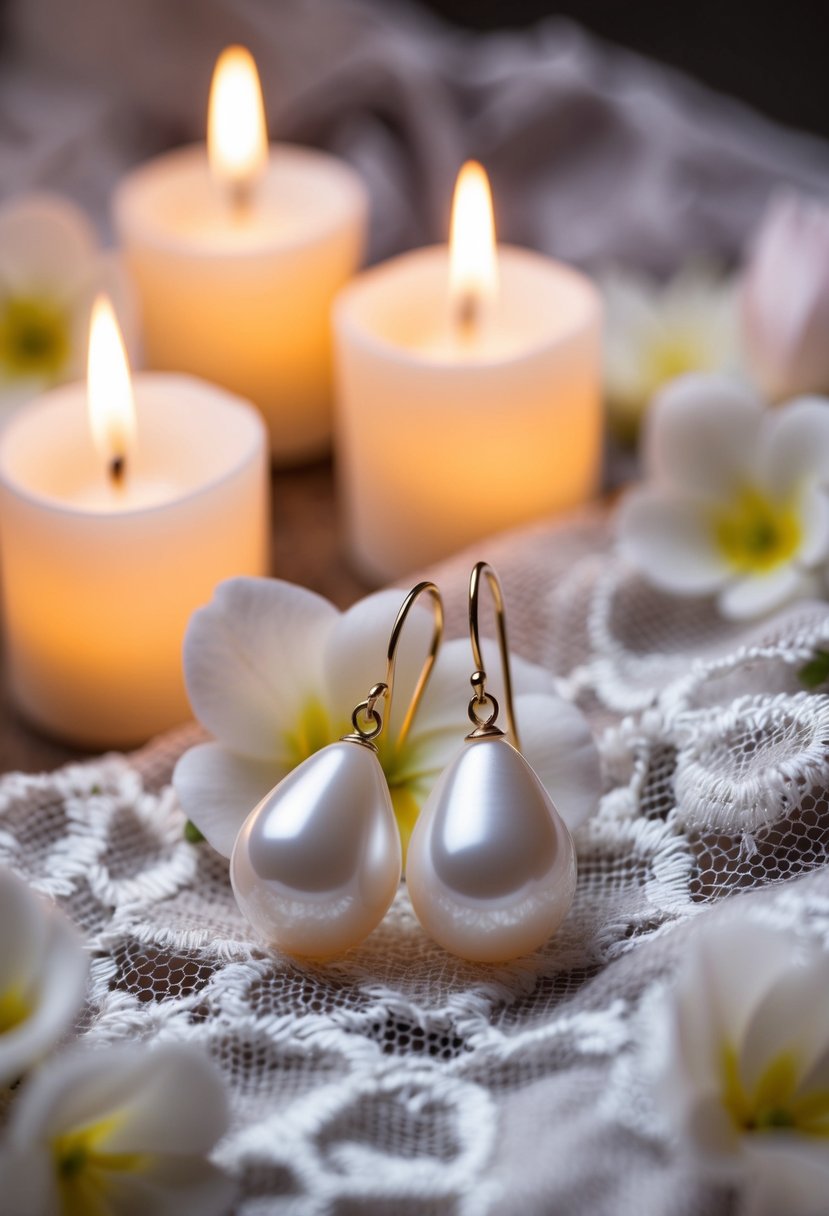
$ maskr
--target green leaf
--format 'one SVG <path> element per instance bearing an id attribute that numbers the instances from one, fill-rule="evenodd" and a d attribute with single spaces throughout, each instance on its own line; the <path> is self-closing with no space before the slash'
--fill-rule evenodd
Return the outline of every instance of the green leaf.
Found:
<path id="1" fill-rule="evenodd" d="M 816 689 L 829 679 L 829 651 L 818 648 L 815 652 L 814 657 L 799 669 L 798 676 L 802 684 L 808 689 Z"/>
<path id="2" fill-rule="evenodd" d="M 192 844 L 197 844 L 204 841 L 205 837 L 192 821 L 187 820 L 185 825 L 183 834 L 185 839 Z"/>

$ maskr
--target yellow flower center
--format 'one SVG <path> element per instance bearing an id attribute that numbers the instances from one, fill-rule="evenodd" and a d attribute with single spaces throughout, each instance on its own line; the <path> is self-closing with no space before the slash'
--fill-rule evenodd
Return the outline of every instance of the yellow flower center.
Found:
<path id="1" fill-rule="evenodd" d="M 802 541 L 802 526 L 794 501 L 780 503 L 770 498 L 754 487 L 749 486 L 742 489 L 732 504 L 714 512 L 712 520 L 718 549 L 738 573 L 765 573 L 789 561 L 797 553 Z"/>
<path id="2" fill-rule="evenodd" d="M 21 986 L 12 986 L 0 994 L 0 1034 L 11 1031 L 28 1018 L 32 1010 L 31 1003 L 26 996 Z"/>
<path id="3" fill-rule="evenodd" d="M 707 367 L 711 362 L 700 339 L 692 333 L 672 331 L 664 333 L 654 340 L 645 353 L 645 367 L 651 395 L 665 384 L 685 373 Z"/>
<path id="4" fill-rule="evenodd" d="M 410 734 L 402 748 L 397 749 L 393 740 L 387 737 L 384 731 L 377 739 L 378 757 L 388 783 L 400 834 L 404 861 L 411 833 L 434 775 L 416 740 Z M 295 767 L 323 747 L 338 740 L 353 729 L 350 721 L 333 722 L 323 704 L 318 699 L 311 699 L 306 704 L 293 731 L 283 739 L 291 766 Z"/>
<path id="5" fill-rule="evenodd" d="M 58 1137 L 51 1143 L 62 1203 L 62 1216 L 105 1216 L 112 1211 L 108 1198 L 110 1175 L 137 1172 L 148 1162 L 145 1154 L 111 1153 L 102 1148 L 102 1143 L 118 1123 L 117 1118 L 109 1118 Z"/>
<path id="6" fill-rule="evenodd" d="M 65 309 L 48 298 L 31 296 L 11 296 L 0 303 L 0 364 L 9 378 L 37 377 L 56 380 L 70 356 L 70 321 Z"/>
<path id="7" fill-rule="evenodd" d="M 340 730 L 332 723 L 326 708 L 318 699 L 312 698 L 305 705 L 296 724 L 295 730 L 284 737 L 287 757 L 292 767 L 296 767 L 311 755 L 325 746 L 335 741 L 350 729 L 350 726 L 340 723 Z"/>
<path id="8" fill-rule="evenodd" d="M 772 1058 L 758 1079 L 752 1093 L 747 1091 L 740 1074 L 737 1053 L 730 1045 L 724 1050 L 722 1063 L 724 1084 L 723 1093 L 724 1104 L 736 1128 L 742 1132 L 760 1133 L 785 1129 L 796 1131 L 807 1136 L 829 1138 L 829 1090 L 815 1090 L 805 1093 L 798 1093 L 798 1062 L 794 1051 L 785 1051 Z"/>

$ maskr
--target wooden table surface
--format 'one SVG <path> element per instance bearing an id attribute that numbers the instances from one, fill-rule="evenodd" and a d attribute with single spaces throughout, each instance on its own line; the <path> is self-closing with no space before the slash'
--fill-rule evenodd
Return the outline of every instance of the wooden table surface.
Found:
<path id="1" fill-rule="evenodd" d="M 276 472 L 273 477 L 272 573 L 315 590 L 343 609 L 371 590 L 349 567 L 342 553 L 333 471 L 329 460 L 302 469 Z M 16 770 L 31 772 L 47 771 L 69 761 L 83 759 L 91 754 L 42 737 L 20 720 L 11 704 L 4 680 L 0 702 L 0 773 Z"/>

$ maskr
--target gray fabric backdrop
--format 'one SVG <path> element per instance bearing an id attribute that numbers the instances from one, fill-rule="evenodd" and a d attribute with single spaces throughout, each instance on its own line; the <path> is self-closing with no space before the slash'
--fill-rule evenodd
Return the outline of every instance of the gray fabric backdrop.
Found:
<path id="1" fill-rule="evenodd" d="M 784 182 L 824 196 L 829 189 L 829 147 L 819 140 L 784 131 L 725 98 L 619 49 L 600 45 L 567 22 L 551 20 L 524 34 L 470 35 L 445 27 L 414 8 L 353 0 L 238 0 L 72 0 L 20 0 L 10 5 L 8 53 L 0 81 L 0 189 L 4 195 L 33 186 L 61 188 L 88 206 L 105 230 L 111 186 L 125 166 L 167 146 L 203 137 L 209 80 L 215 55 L 231 40 L 249 44 L 260 64 L 273 136 L 327 147 L 349 159 L 368 179 L 373 201 L 371 258 L 446 236 L 451 187 L 460 161 L 471 154 L 483 160 L 492 175 L 501 237 L 592 266 L 614 259 L 666 272 L 684 256 L 705 251 L 735 257 L 773 189 Z"/>

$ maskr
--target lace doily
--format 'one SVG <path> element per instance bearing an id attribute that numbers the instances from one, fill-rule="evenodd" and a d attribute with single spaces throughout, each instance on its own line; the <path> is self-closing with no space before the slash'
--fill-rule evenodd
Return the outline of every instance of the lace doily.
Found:
<path id="1" fill-rule="evenodd" d="M 183 818 L 168 783 L 174 761 L 195 735 L 188 727 L 128 757 L 113 755 L 43 776 L 6 775 L 0 782 L 0 859 L 53 898 L 86 933 L 94 955 L 91 996 L 79 1030 L 89 1041 L 193 1039 L 220 1067 L 232 1098 L 233 1126 L 217 1157 L 239 1180 L 241 1214 L 448 1216 L 565 1212 L 569 1215 L 718 1212 L 720 1198 L 706 1194 L 665 1139 L 658 1112 L 643 1107 L 629 1075 L 643 1034 L 642 1008 L 681 955 L 688 923 L 727 897 L 762 901 L 767 915 L 789 925 L 810 924 L 829 938 L 829 881 L 825 866 L 829 835 L 829 695 L 802 690 L 797 670 L 829 636 L 829 605 L 802 605 L 752 628 L 725 625 L 706 602 L 675 601 L 643 586 L 613 555 L 606 518 L 590 514 L 565 524 L 503 537 L 474 552 L 496 566 L 505 588 L 513 648 L 556 672 L 562 692 L 582 705 L 600 739 L 606 782 L 600 809 L 578 836 L 579 881 L 575 905 L 561 932 L 538 954 L 507 967 L 478 967 L 453 959 L 424 937 L 402 886 L 388 918 L 361 949 L 334 965 L 304 965 L 265 951 L 254 942 L 233 901 L 224 858 L 183 840 Z M 461 557 L 432 572 L 445 591 L 451 632 L 463 632 L 469 560 Z"/>

